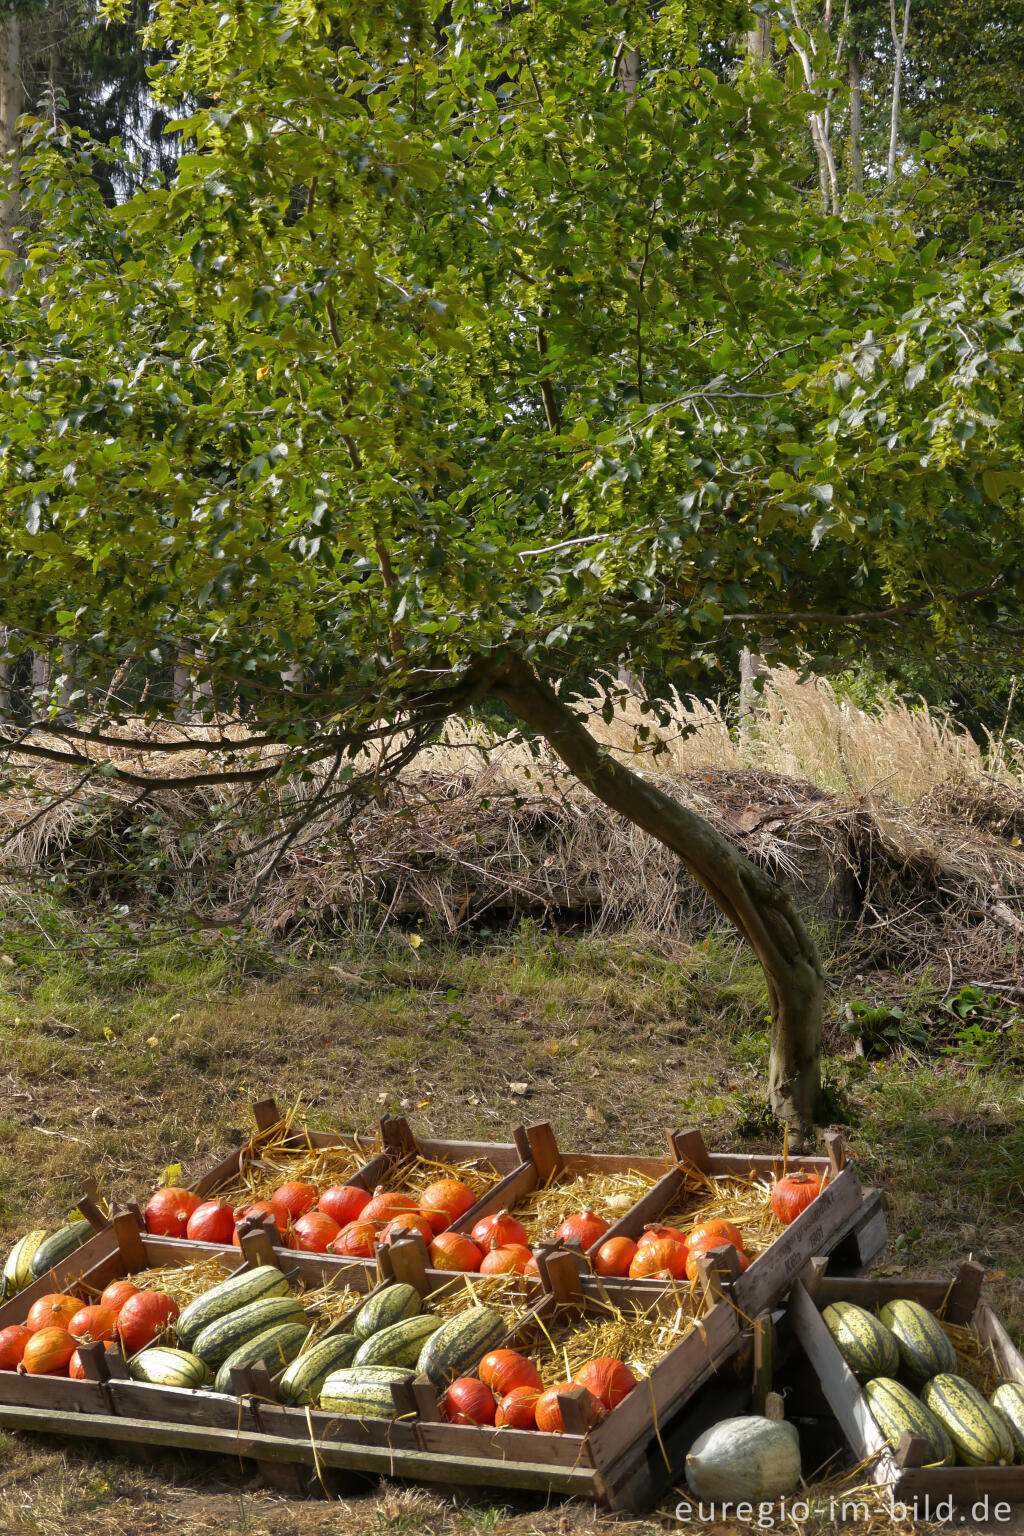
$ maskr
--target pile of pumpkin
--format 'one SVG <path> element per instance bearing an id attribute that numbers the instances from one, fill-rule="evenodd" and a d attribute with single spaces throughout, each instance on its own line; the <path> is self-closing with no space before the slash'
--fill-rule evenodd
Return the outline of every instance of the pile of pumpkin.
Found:
<path id="1" fill-rule="evenodd" d="M 449 1387 L 441 1403 L 441 1413 L 453 1424 L 505 1427 L 554 1433 L 565 1432 L 559 1397 L 578 1387 L 588 1391 L 594 1418 L 599 1420 L 622 1400 L 637 1384 L 636 1378 L 622 1360 L 601 1356 L 586 1362 L 573 1379 L 545 1388 L 539 1369 L 527 1356 L 512 1350 L 499 1348 L 484 1355 L 474 1375 L 457 1378 Z"/>
<path id="2" fill-rule="evenodd" d="M 1024 1460 L 1024 1384 L 1003 1381 L 987 1400 L 980 1390 L 959 1374 L 957 1350 L 937 1319 L 919 1302 L 899 1298 L 883 1306 L 878 1317 L 853 1303 L 842 1300 L 825 1308 L 822 1317 L 848 1367 L 864 1386 L 864 1395 L 881 1433 L 895 1451 L 907 1430 L 924 1440 L 928 1448 L 927 1464 L 949 1466 L 957 1461 L 970 1466 L 1004 1465 Z"/>
<path id="3" fill-rule="evenodd" d="M 108 1284 L 96 1303 L 87 1303 L 70 1293 L 52 1292 L 35 1299 L 23 1323 L 0 1328 L 0 1370 L 17 1370 L 25 1374 L 69 1376 L 77 1380 L 86 1374 L 79 1351 L 86 1344 L 119 1340 L 126 1356 L 132 1356 L 153 1342 L 178 1315 L 179 1309 L 173 1298 L 160 1291 L 146 1291 L 123 1279 Z"/>
<path id="4" fill-rule="evenodd" d="M 239 1243 L 239 1224 L 246 1219 L 273 1216 L 280 1243 L 302 1251 L 372 1260 L 377 1249 L 411 1233 L 419 1234 L 427 1247 L 431 1266 L 436 1270 L 490 1274 L 512 1273 L 537 1275 L 538 1263 L 523 1225 L 507 1209 L 481 1218 L 468 1234 L 450 1229 L 476 1204 L 477 1194 L 461 1180 L 451 1177 L 432 1182 L 419 1196 L 379 1186 L 371 1193 L 354 1184 L 335 1185 L 321 1192 L 312 1182 L 294 1181 L 281 1184 L 268 1198 L 237 1209 L 224 1200 L 203 1201 L 188 1190 L 164 1187 L 153 1194 L 144 1211 L 149 1233 L 215 1243 Z M 590 1209 L 567 1217 L 558 1225 L 554 1238 L 587 1252 L 597 1245 L 592 1267 L 599 1276 L 641 1279 L 697 1279 L 697 1261 L 715 1247 L 733 1246 L 741 1269 L 750 1263 L 739 1227 L 722 1217 L 699 1223 L 688 1231 L 665 1225 L 649 1225 L 638 1240 L 616 1235 L 601 1243 L 610 1224 Z M 777 1179 L 771 1194 L 772 1211 L 786 1226 L 814 1200 L 821 1189 L 821 1176 L 803 1173 Z"/>

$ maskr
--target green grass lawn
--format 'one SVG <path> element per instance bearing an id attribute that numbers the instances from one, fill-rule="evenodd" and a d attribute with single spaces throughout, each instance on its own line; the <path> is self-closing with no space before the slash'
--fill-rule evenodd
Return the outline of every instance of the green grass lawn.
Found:
<path id="1" fill-rule="evenodd" d="M 126 930 L 86 930 L 50 911 L 42 922 L 9 924 L 0 942 L 0 1251 L 29 1226 L 56 1226 L 75 1201 L 83 1174 L 94 1173 L 112 1200 L 147 1194 L 168 1164 L 180 1163 L 187 1181 L 250 1132 L 249 1101 L 271 1092 L 283 1106 L 301 1100 L 316 1128 L 369 1129 L 383 1113 L 403 1113 L 420 1133 L 506 1141 L 515 1123 L 550 1120 L 566 1149 L 662 1151 L 666 1129 L 698 1124 L 710 1146 L 778 1149 L 781 1138 L 764 1111 L 766 1001 L 759 970 L 725 939 L 692 946 L 652 943 L 637 935 L 560 937 L 531 926 L 464 946 L 423 936 L 357 937 L 301 955 L 217 939 L 140 946 Z M 991 1296 L 1014 1334 L 1024 1333 L 1024 1269 L 1020 1239 L 1024 1197 L 1024 1025 L 990 1001 L 961 1020 L 927 985 L 913 990 L 901 1018 L 873 1017 L 865 1027 L 878 1041 L 887 1027 L 906 1040 L 860 1056 L 842 1026 L 846 1003 L 878 994 L 863 983 L 833 996 L 825 1069 L 832 1104 L 863 1177 L 884 1191 L 890 1230 L 889 1268 L 936 1274 L 971 1254 L 991 1272 Z M 160 1483 L 126 1464 L 8 1439 L 0 1454 L 0 1530 L 42 1531 L 54 1465 L 92 1512 L 86 1530 L 106 1531 L 127 1498 L 159 1499 Z M 415 1529 L 505 1529 L 503 1514 L 461 1513 L 437 1499 L 433 1516 L 405 1490 L 390 1516 L 370 1500 L 362 1529 L 402 1529 L 404 1499 Z M 174 1477 L 203 1530 L 278 1530 L 253 1504 L 249 1527 L 230 1511 L 203 1515 L 196 1501 L 257 1497 L 224 1487 L 220 1473 L 191 1476 L 178 1465 Z M 526 1525 L 523 1530 L 585 1529 L 592 1516 L 580 1510 L 570 1526 Z M 319 1532 L 310 1522 L 280 1529 Z"/>

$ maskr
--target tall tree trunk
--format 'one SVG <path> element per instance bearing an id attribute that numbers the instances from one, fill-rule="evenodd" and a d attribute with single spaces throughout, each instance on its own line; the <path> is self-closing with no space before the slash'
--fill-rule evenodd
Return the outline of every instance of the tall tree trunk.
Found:
<path id="1" fill-rule="evenodd" d="M 12 695 L 14 672 L 13 664 L 5 661 L 0 661 L 0 719 L 5 719 L 10 716 L 13 702 Z M 6 650 L 9 640 L 9 631 L 4 627 L 0 625 L 0 654 Z"/>
<path id="2" fill-rule="evenodd" d="M 741 650 L 739 668 L 740 683 L 739 694 L 739 734 L 741 745 L 747 745 L 755 733 L 756 718 L 763 705 L 763 696 L 756 686 L 756 680 L 765 674 L 767 669 L 761 656 L 746 646 Z"/>
<path id="3" fill-rule="evenodd" d="M 17 244 L 13 231 L 18 222 L 20 205 L 17 188 L 17 170 L 16 165 L 18 145 L 16 123 L 24 108 L 23 89 L 23 65 L 21 41 L 21 21 L 17 11 L 11 10 L 0 21 L 0 250 L 17 253 Z M 13 290 L 14 276 L 7 276 L 6 283 L 8 290 Z"/>
<path id="4" fill-rule="evenodd" d="M 859 53 L 855 44 L 850 50 L 848 69 L 850 96 L 850 137 L 849 141 L 850 191 L 859 194 L 863 192 L 862 114 L 863 92 Z"/>
<path id="5" fill-rule="evenodd" d="M 606 806 L 637 824 L 675 852 L 720 909 L 729 917 L 753 948 L 766 975 L 772 1018 L 769 1084 L 770 1104 L 778 1117 L 803 1130 L 813 1124 L 820 1105 L 821 1090 L 819 1057 L 824 1003 L 824 974 L 817 950 L 791 897 L 699 816 L 607 755 L 574 714 L 522 659 L 513 657 L 498 666 L 488 690 L 548 742 L 574 775 Z"/>
<path id="6" fill-rule="evenodd" d="M 905 0 L 901 32 L 897 23 L 896 0 L 890 0 L 890 25 L 894 48 L 894 66 L 890 121 L 890 134 L 887 164 L 887 183 L 891 184 L 894 178 L 897 152 L 902 76 L 909 25 L 911 0 Z"/>

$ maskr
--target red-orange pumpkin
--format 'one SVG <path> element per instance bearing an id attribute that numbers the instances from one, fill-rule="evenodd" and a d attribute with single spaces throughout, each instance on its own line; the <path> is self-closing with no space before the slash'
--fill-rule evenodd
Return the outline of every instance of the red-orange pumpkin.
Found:
<path id="1" fill-rule="evenodd" d="M 474 1272 L 479 1271 L 483 1256 L 482 1252 L 468 1237 L 463 1234 L 445 1230 L 435 1237 L 429 1246 L 430 1263 L 433 1268 L 440 1270 Z"/>
<path id="2" fill-rule="evenodd" d="M 430 1223 L 435 1233 L 442 1232 L 468 1212 L 476 1201 L 475 1193 L 463 1182 L 454 1178 L 444 1178 L 431 1184 L 424 1190 L 420 1199 L 420 1210 Z"/>
<path id="3" fill-rule="evenodd" d="M 688 1280 L 694 1281 L 699 1277 L 698 1259 L 705 1257 L 713 1250 L 730 1246 L 737 1255 L 741 1272 L 749 1267 L 749 1261 L 741 1249 L 737 1249 L 734 1244 L 725 1242 L 720 1236 L 711 1235 L 691 1244 L 687 1253 L 685 1273 Z"/>
<path id="4" fill-rule="evenodd" d="M 374 1191 L 373 1196 L 360 1214 L 362 1219 L 385 1223 L 402 1214 L 417 1212 L 416 1202 L 409 1194 L 399 1191 L 389 1191 L 383 1186 L 378 1186 Z"/>
<path id="5" fill-rule="evenodd" d="M 490 1389 L 475 1377 L 461 1377 L 454 1381 L 447 1391 L 440 1405 L 443 1416 L 450 1422 L 457 1424 L 480 1425 L 494 1425 L 497 1405 Z"/>
<path id="6" fill-rule="evenodd" d="M 638 1241 L 638 1247 L 643 1247 L 660 1240 L 670 1240 L 678 1242 L 685 1247 L 687 1240 L 686 1234 L 676 1228 L 661 1225 L 651 1224 L 646 1227 Z"/>
<path id="7" fill-rule="evenodd" d="M 45 1328 L 58 1327 L 65 1330 L 69 1321 L 83 1306 L 81 1299 L 62 1293 L 47 1293 L 35 1301 L 30 1308 L 24 1324 L 33 1334 Z"/>
<path id="8" fill-rule="evenodd" d="M 118 1312 L 100 1305 L 90 1305 L 81 1308 L 72 1316 L 67 1325 L 67 1330 L 80 1344 L 101 1341 L 112 1341 L 117 1330 Z"/>
<path id="9" fill-rule="evenodd" d="M 517 1388 L 532 1388 L 539 1392 L 542 1388 L 542 1380 L 538 1367 L 527 1357 L 510 1349 L 497 1349 L 486 1354 L 480 1362 L 477 1373 L 479 1378 L 499 1398 L 503 1398 Z"/>
<path id="10" fill-rule="evenodd" d="M 116 1280 L 108 1285 L 101 1294 L 99 1304 L 118 1313 L 127 1300 L 139 1293 L 139 1287 L 126 1280 Z"/>
<path id="11" fill-rule="evenodd" d="M 359 1217 L 370 1200 L 369 1192 L 356 1185 L 346 1184 L 331 1187 L 321 1194 L 317 1208 L 336 1221 L 340 1230 Z"/>
<path id="12" fill-rule="evenodd" d="M 506 1210 L 502 1210 L 497 1213 L 483 1217 L 473 1227 L 470 1235 L 474 1243 L 486 1252 L 494 1246 L 504 1246 L 511 1243 L 519 1243 L 528 1247 L 528 1236 L 524 1227 Z"/>
<path id="13" fill-rule="evenodd" d="M 661 1238 L 652 1242 L 639 1245 L 628 1271 L 630 1278 L 681 1278 L 685 1271 L 687 1252 L 684 1244 L 670 1238 Z"/>
<path id="14" fill-rule="evenodd" d="M 542 1392 L 536 1403 L 535 1416 L 537 1429 L 549 1433 L 564 1433 L 564 1425 L 558 1399 L 559 1394 L 566 1394 L 573 1390 L 577 1383 L 564 1382 Z M 594 1394 L 590 1393 L 595 1416 L 598 1420 L 602 1415 L 602 1408 Z"/>
<path id="15" fill-rule="evenodd" d="M 230 1243 L 233 1237 L 236 1218 L 235 1210 L 226 1201 L 214 1200 L 201 1203 L 187 1220 L 186 1236 L 193 1241 L 223 1244 Z"/>
<path id="16" fill-rule="evenodd" d="M 361 1218 L 345 1227 L 329 1246 L 329 1252 L 345 1257 L 373 1258 L 379 1230 L 377 1223 Z"/>
<path id="17" fill-rule="evenodd" d="M 555 1234 L 563 1242 L 576 1241 L 585 1252 L 603 1237 L 608 1230 L 609 1223 L 588 1209 L 578 1214 L 569 1216 L 560 1223 Z"/>
<path id="18" fill-rule="evenodd" d="M 531 1250 L 520 1243 L 511 1243 L 498 1247 L 494 1247 L 485 1254 L 480 1265 L 480 1274 L 524 1273 L 527 1265 L 533 1258 Z"/>
<path id="19" fill-rule="evenodd" d="M 285 1216 L 284 1226 L 294 1222 L 317 1204 L 318 1191 L 315 1185 L 301 1181 L 285 1182 L 273 1191 L 270 1198 L 271 1205 Z"/>
<path id="20" fill-rule="evenodd" d="M 15 1370 L 20 1363 L 29 1340 L 34 1336 L 31 1330 L 23 1325 L 8 1325 L 0 1331 L 0 1370 Z"/>
<path id="21" fill-rule="evenodd" d="M 179 1315 L 180 1307 L 169 1295 L 158 1291 L 140 1291 L 136 1296 L 129 1299 L 120 1310 L 117 1321 L 117 1331 L 126 1354 L 133 1355 L 154 1341 L 167 1325 Z"/>
<path id="22" fill-rule="evenodd" d="M 536 1256 L 532 1256 L 530 1260 L 524 1267 L 523 1273 L 528 1276 L 539 1276 L 539 1265 Z"/>
<path id="23" fill-rule="evenodd" d="M 281 1245 L 294 1249 L 297 1245 L 289 1224 L 286 1212 L 282 1207 L 276 1207 L 269 1201 L 257 1201 L 238 1213 L 238 1218 L 231 1241 L 234 1246 L 240 1247 L 240 1239 L 238 1227 L 241 1222 L 252 1217 L 260 1218 L 268 1215 L 274 1218 L 277 1234 L 276 1241 Z"/>
<path id="24" fill-rule="evenodd" d="M 327 1253 L 330 1245 L 339 1234 L 341 1230 L 337 1221 L 322 1211 L 310 1210 L 298 1218 L 294 1225 L 293 1231 L 299 1250 L 318 1253 Z"/>
<path id="25" fill-rule="evenodd" d="M 638 1245 L 628 1237 L 623 1236 L 610 1239 L 601 1244 L 593 1261 L 594 1270 L 598 1275 L 606 1277 L 624 1277 L 628 1275 L 631 1263 L 637 1252 Z"/>
<path id="26" fill-rule="evenodd" d="M 586 1387 L 597 1399 L 604 1411 L 611 1411 L 637 1384 L 636 1377 L 622 1361 L 611 1357 L 597 1357 L 583 1366 L 574 1379 L 574 1385 Z"/>
<path id="27" fill-rule="evenodd" d="M 434 1233 L 430 1222 L 417 1211 L 403 1213 L 387 1222 L 381 1231 L 378 1240 L 381 1245 L 388 1246 L 405 1236 L 418 1234 L 428 1246 L 433 1241 Z"/>
<path id="28" fill-rule="evenodd" d="M 500 1400 L 495 1417 L 496 1426 L 527 1430 L 534 1429 L 536 1425 L 536 1404 L 541 1394 L 537 1388 L 523 1386 L 513 1389 Z"/>
<path id="29" fill-rule="evenodd" d="M 789 1225 L 810 1205 L 820 1192 L 822 1180 L 821 1176 L 808 1172 L 799 1172 L 777 1179 L 772 1191 L 771 1204 L 773 1212 L 784 1225 Z"/>
<path id="30" fill-rule="evenodd" d="M 19 1369 L 28 1374 L 44 1374 L 57 1375 L 66 1374 L 69 1362 L 77 1347 L 77 1342 L 63 1327 L 47 1326 L 33 1333 L 25 1348 Z"/>
<path id="31" fill-rule="evenodd" d="M 727 1242 L 739 1250 L 743 1250 L 743 1238 L 740 1229 L 732 1222 L 719 1218 L 698 1225 L 689 1232 L 686 1239 L 688 1249 L 708 1237 L 717 1237 L 720 1245 Z"/>
<path id="32" fill-rule="evenodd" d="M 147 1203 L 144 1214 L 147 1229 L 152 1235 L 186 1238 L 188 1219 L 202 1203 L 201 1199 L 189 1190 L 173 1187 L 157 1189 Z"/>
<path id="33" fill-rule="evenodd" d="M 85 1369 L 78 1349 L 76 1349 L 69 1362 L 68 1369 L 68 1374 L 71 1379 L 85 1379 Z"/>

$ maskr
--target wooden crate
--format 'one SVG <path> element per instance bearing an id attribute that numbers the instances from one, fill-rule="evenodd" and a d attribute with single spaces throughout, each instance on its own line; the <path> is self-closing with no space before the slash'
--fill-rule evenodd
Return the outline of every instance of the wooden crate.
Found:
<path id="1" fill-rule="evenodd" d="M 1024 1467 L 924 1467 L 924 1443 L 907 1434 L 897 1451 L 891 1449 L 875 1423 L 862 1388 L 843 1359 L 820 1315 L 830 1303 L 845 1299 L 871 1310 L 897 1298 L 916 1300 L 948 1322 L 972 1328 L 984 1346 L 989 1346 L 1005 1379 L 1024 1383 L 1024 1360 L 991 1307 L 980 1299 L 985 1270 L 979 1264 L 962 1262 L 951 1280 L 910 1280 L 904 1277 L 838 1278 L 818 1269 L 792 1287 L 788 1313 L 796 1336 L 816 1375 L 822 1394 L 844 1434 L 855 1462 L 867 1464 L 866 1475 L 877 1483 L 889 1485 L 894 1503 L 907 1505 L 912 1518 L 924 1518 L 926 1499 L 933 1519 L 938 1501 L 951 1500 L 955 1508 L 988 1499 L 990 1511 L 998 1504 L 1024 1501 Z"/>

